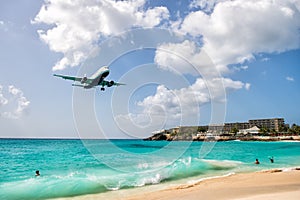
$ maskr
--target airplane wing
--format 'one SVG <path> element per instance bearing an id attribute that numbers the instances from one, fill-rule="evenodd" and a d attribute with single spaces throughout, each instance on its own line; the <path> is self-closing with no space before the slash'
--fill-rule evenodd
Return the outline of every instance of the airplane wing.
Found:
<path id="1" fill-rule="evenodd" d="M 79 77 L 69 76 L 63 75 L 53 74 L 53 76 L 60 77 L 64 79 L 76 81 L 82 82 L 83 84 L 83 82 L 88 84 L 92 82 L 93 80 L 94 79 L 89 79 L 85 77 Z"/>
<path id="2" fill-rule="evenodd" d="M 60 77 L 64 79 L 76 81 L 81 81 L 82 79 L 82 77 L 78 77 L 68 76 L 63 75 L 53 74 L 53 76 Z"/>

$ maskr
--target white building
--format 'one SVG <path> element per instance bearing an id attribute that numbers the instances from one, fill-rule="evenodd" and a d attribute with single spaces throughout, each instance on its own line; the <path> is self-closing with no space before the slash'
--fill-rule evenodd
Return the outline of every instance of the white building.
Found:
<path id="1" fill-rule="evenodd" d="M 245 134 L 243 135 L 250 134 L 257 135 L 258 134 L 260 129 L 256 126 L 254 126 L 248 129 L 243 129 L 239 130 L 238 134 L 239 133 L 240 134 Z"/>

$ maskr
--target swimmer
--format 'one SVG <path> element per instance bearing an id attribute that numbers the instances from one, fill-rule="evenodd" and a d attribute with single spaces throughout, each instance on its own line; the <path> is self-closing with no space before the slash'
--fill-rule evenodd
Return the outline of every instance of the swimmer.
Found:
<path id="1" fill-rule="evenodd" d="M 40 176 L 39 169 L 38 171 L 37 169 L 35 177 L 36 176 Z"/>

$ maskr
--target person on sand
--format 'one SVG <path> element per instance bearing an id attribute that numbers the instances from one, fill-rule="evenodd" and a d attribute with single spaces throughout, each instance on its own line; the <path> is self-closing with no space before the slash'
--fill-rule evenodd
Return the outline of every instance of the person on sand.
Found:
<path id="1" fill-rule="evenodd" d="M 38 171 L 37 169 L 35 177 L 36 176 L 40 176 L 39 169 Z"/>
<path id="2" fill-rule="evenodd" d="M 255 164 L 259 164 L 261 163 L 257 160 L 259 159 L 256 159 Z"/>
<path id="3" fill-rule="evenodd" d="M 270 162 L 273 163 L 274 163 L 274 160 L 273 155 L 270 159 L 269 157 Z"/>

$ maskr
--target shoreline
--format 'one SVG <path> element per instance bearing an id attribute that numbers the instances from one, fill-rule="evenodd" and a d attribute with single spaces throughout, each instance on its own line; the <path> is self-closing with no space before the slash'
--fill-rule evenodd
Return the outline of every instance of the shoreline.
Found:
<path id="1" fill-rule="evenodd" d="M 270 136 L 257 136 L 259 135 L 251 136 L 227 136 L 216 134 L 218 135 L 206 135 L 206 134 L 189 138 L 180 138 L 176 135 L 167 134 L 163 133 L 159 133 L 144 139 L 142 140 L 147 141 L 203 141 L 207 142 L 212 141 L 212 142 L 241 141 L 248 141 L 275 142 L 280 141 L 278 142 L 287 141 L 296 141 L 300 142 L 300 135 L 290 135 Z"/>
<path id="2" fill-rule="evenodd" d="M 94 138 L 80 138 L 76 137 L 72 138 L 46 137 L 34 138 L 30 137 L 26 138 L 18 138 L 4 137 L 0 137 L 0 140 L 110 140 L 114 141 L 123 140 L 133 140 L 154 141 L 203 141 L 207 142 L 211 141 L 215 142 L 232 141 L 250 141 L 275 142 L 285 142 L 283 141 L 292 142 L 300 142 L 300 135 L 277 136 L 253 136 L 249 137 L 231 136 L 223 136 L 217 135 L 212 138 L 207 136 L 202 136 L 189 139 L 175 139 L 165 135 L 168 135 L 166 134 L 155 134 L 157 135 L 150 136 L 147 138 L 141 138 L 137 139 L 129 138 L 116 138 L 112 139 Z"/>
<path id="3" fill-rule="evenodd" d="M 142 199 L 153 200 L 159 199 L 164 200 L 189 199 L 194 200 L 199 199 L 199 197 L 210 200 L 211 199 L 221 199 L 225 200 L 229 199 L 242 200 L 248 200 L 253 199 L 257 200 L 268 199 L 299 199 L 300 195 L 300 167 L 293 167 L 295 168 L 281 169 L 274 169 L 255 172 L 246 172 L 213 177 L 204 178 L 191 183 L 181 184 L 164 184 L 164 183 L 137 188 L 114 191 L 104 193 L 94 194 L 64 198 L 58 198 L 55 200 L 67 200 L 71 199 L 80 200 L 105 199 L 134 200 Z"/>

